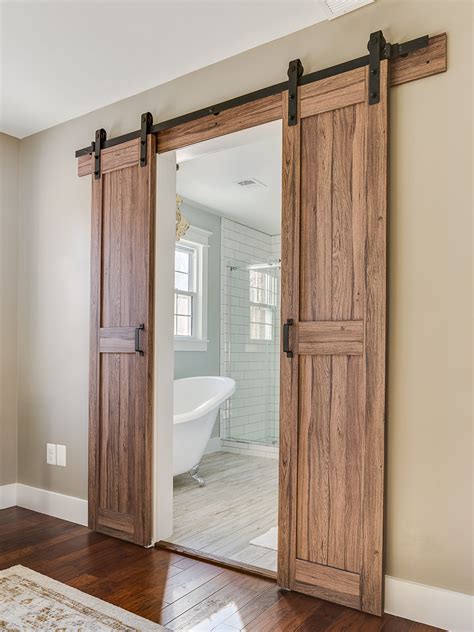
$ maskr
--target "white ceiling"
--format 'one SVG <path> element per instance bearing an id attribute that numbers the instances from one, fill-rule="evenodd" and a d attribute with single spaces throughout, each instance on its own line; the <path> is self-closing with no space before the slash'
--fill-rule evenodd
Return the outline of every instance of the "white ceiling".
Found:
<path id="1" fill-rule="evenodd" d="M 281 120 L 194 145 L 177 151 L 177 160 L 179 167 L 177 174 L 177 191 L 180 196 L 219 215 L 223 216 L 271 235 L 280 234 L 281 202 L 281 177 L 282 165 L 281 161 L 282 141 Z M 236 183 L 242 180 L 254 178 L 265 186 L 254 185 L 243 187 Z"/>
<path id="2" fill-rule="evenodd" d="M 373 0 L 44 0 L 0 0 L 0 131 L 21 138 L 91 111 L 313 24 L 365 4 Z"/>

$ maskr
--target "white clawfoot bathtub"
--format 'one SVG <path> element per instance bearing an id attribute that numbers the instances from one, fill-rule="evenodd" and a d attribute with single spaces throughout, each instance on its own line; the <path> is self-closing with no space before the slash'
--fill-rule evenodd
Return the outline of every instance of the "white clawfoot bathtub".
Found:
<path id="1" fill-rule="evenodd" d="M 232 378 L 217 376 L 201 376 L 174 380 L 174 400 L 173 437 L 174 441 L 173 454 L 173 476 L 188 472 L 202 487 L 205 483 L 197 474 L 197 470 L 207 444 L 211 436 L 220 406 L 235 392 L 236 384 Z"/>

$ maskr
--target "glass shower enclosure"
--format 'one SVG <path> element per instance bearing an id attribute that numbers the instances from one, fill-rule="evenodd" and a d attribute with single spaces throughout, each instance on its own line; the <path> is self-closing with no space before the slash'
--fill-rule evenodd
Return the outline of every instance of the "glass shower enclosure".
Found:
<path id="1" fill-rule="evenodd" d="M 280 290 L 279 236 L 277 236 L 266 254 L 271 255 L 259 261 L 253 256 L 246 257 L 247 261 L 228 257 L 223 260 L 222 282 L 221 329 L 221 374 L 234 378 L 237 386 L 235 394 L 221 413 L 221 438 L 240 442 L 278 446 L 279 426 Z"/>

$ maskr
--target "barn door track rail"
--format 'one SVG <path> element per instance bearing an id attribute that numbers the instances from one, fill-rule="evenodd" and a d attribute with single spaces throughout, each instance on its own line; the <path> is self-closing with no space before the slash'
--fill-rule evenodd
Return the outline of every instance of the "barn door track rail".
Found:
<path id="1" fill-rule="evenodd" d="M 369 66 L 369 104 L 379 103 L 380 61 L 387 59 L 395 63 L 390 81 L 391 86 L 397 85 L 446 71 L 447 67 L 446 43 L 447 38 L 445 33 L 432 37 L 425 35 L 404 43 L 391 44 L 385 40 L 384 33 L 380 30 L 371 34 L 368 43 L 368 54 L 330 67 L 303 75 L 303 67 L 299 58 L 290 62 L 288 69 L 288 80 L 165 121 L 153 124 L 153 117 L 149 112 L 142 115 L 140 129 L 109 139 L 104 129 L 97 130 L 95 140 L 88 146 L 75 151 L 76 158 L 89 155 L 94 155 L 94 177 L 100 178 L 101 151 L 135 139 L 140 139 L 140 166 L 146 166 L 147 136 L 187 123 L 210 116 L 217 116 L 224 111 L 288 91 L 289 95 L 289 126 L 297 123 L 297 87 L 315 82 L 365 66 Z M 405 58 L 413 57 L 412 62 L 405 63 Z"/>

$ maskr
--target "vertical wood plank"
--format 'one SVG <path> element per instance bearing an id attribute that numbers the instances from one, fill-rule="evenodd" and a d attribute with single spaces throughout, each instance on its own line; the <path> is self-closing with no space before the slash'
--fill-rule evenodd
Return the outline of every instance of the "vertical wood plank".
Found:
<path id="1" fill-rule="evenodd" d="M 145 308 L 146 314 L 147 332 L 144 338 L 145 362 L 143 379 L 149 396 L 144 400 L 143 412 L 145 421 L 144 428 L 144 439 L 140 442 L 141 450 L 139 455 L 140 461 L 140 474 L 145 485 L 141 491 L 142 502 L 137 513 L 137 522 L 141 525 L 140 538 L 143 543 L 151 543 L 152 539 L 153 517 L 153 433 L 154 353 L 154 301 L 155 245 L 156 182 L 156 136 L 151 134 L 148 138 L 147 157 L 147 168 L 140 171 L 141 181 L 139 188 L 144 198 L 143 202 L 146 206 L 147 212 L 143 228 L 145 234 L 146 262 L 144 295 L 148 298 Z"/>
<path id="2" fill-rule="evenodd" d="M 331 284 L 331 303 L 330 307 L 332 320 L 347 320 L 351 318 L 352 297 L 354 272 L 353 267 L 352 218 L 353 201 L 352 196 L 352 173 L 354 133 L 354 105 L 341 109 L 335 110 L 333 114 L 334 151 L 331 182 L 332 196 L 332 225 L 330 234 L 332 238 L 330 252 L 332 263 L 331 271 L 321 270 Z"/>
<path id="3" fill-rule="evenodd" d="M 344 560 L 342 567 L 346 570 L 359 573 L 361 569 L 361 530 L 362 468 L 362 458 L 365 448 L 364 434 L 365 396 L 365 363 L 363 357 L 349 356 L 347 360 L 347 421 L 345 439 L 346 444 L 345 511 L 344 537 L 345 541 Z"/>
<path id="4" fill-rule="evenodd" d="M 348 358 L 348 383 L 347 387 L 348 417 L 349 421 L 346 434 L 346 466 L 347 470 L 346 483 L 345 563 L 343 568 L 353 572 L 360 572 L 361 564 L 361 539 L 362 460 L 362 456 L 365 450 L 364 434 L 365 420 L 365 359 L 352 356 Z M 355 116 L 353 142 L 352 171 L 352 252 L 353 288 L 351 310 L 351 319 L 364 320 L 366 295 L 365 280 L 366 218 L 366 197 L 367 193 L 366 180 L 367 152 L 366 132 L 367 124 L 367 105 L 359 103 L 354 106 Z"/>
<path id="5" fill-rule="evenodd" d="M 281 587 L 289 589 L 293 588 L 296 553 L 296 522 L 297 440 L 298 400 L 298 358 L 289 358 L 281 352 L 280 357 L 280 445 L 279 482 L 279 524 L 278 547 L 278 582 Z M 300 218 L 300 191 L 301 125 L 288 126 L 288 96 L 286 91 L 283 95 L 283 166 L 282 183 L 281 306 L 281 323 L 285 323 L 287 319 L 292 318 L 295 324 L 299 322 Z M 291 332 L 291 345 L 297 349 L 297 325 Z M 298 88 L 298 103 L 300 99 L 300 89 Z"/>
<path id="6" fill-rule="evenodd" d="M 101 238 L 102 230 L 102 215 L 103 189 L 100 183 L 93 178 L 92 183 L 91 214 L 91 271 L 90 310 L 89 375 L 89 424 L 88 447 L 89 474 L 88 481 L 88 520 L 89 528 L 96 529 L 100 479 L 99 470 L 99 432 L 100 410 L 99 372 L 100 368 L 99 347 L 99 338 L 101 295 L 101 278 L 102 242 Z"/>
<path id="7" fill-rule="evenodd" d="M 352 149 L 352 171 L 351 175 L 352 183 L 352 262 L 353 280 L 352 309 L 349 318 L 356 320 L 363 320 L 365 312 L 365 260 L 366 238 L 366 205 L 367 187 L 366 183 L 367 153 L 366 131 L 367 125 L 367 104 L 356 104 L 355 109 L 355 119 Z"/>
<path id="8" fill-rule="evenodd" d="M 367 289 L 366 312 L 366 405 L 365 436 L 366 448 L 363 455 L 364 481 L 362 513 L 363 517 L 361 586 L 362 592 L 362 610 L 379 615 L 383 613 L 383 540 L 384 494 L 385 354 L 386 324 L 386 241 L 388 201 L 387 197 L 388 163 L 388 61 L 382 61 L 380 73 L 380 103 L 368 108 L 367 145 L 367 244 L 366 281 Z"/>
<path id="9" fill-rule="evenodd" d="M 99 478 L 97 482 L 98 488 L 98 500 L 99 506 L 104 507 L 108 506 L 108 488 L 107 484 L 108 476 L 108 455 L 107 453 L 110 440 L 109 435 L 109 425 L 103 421 L 110 418 L 109 409 L 110 394 L 109 389 L 110 380 L 109 375 L 109 363 L 110 359 L 108 354 L 99 354 L 98 393 L 100 403 L 97 440 L 99 456 Z"/>
<path id="10" fill-rule="evenodd" d="M 298 502 L 297 506 L 298 520 L 297 530 L 298 542 L 297 557 L 322 564 L 328 564 L 329 508 L 329 417 L 331 394 L 332 365 L 330 356 L 301 356 L 300 361 L 300 412 L 298 442 Z"/>
<path id="11" fill-rule="evenodd" d="M 120 390 L 119 409 L 118 413 L 119 425 L 117 434 L 119 438 L 117 449 L 117 468 L 119 478 L 122 472 L 129 472 L 129 465 L 132 455 L 129 454 L 131 446 L 129 432 L 130 408 L 129 393 L 130 373 L 133 369 L 133 361 L 128 354 L 121 354 L 117 356 L 119 364 L 120 382 L 122 387 Z M 130 487 L 128 482 L 118 487 L 118 495 L 117 512 L 124 514 L 131 514 L 131 501 Z"/>
<path id="12" fill-rule="evenodd" d="M 332 368 L 331 391 L 329 430 L 329 501 L 328 550 L 327 565 L 343 569 L 346 546 L 345 538 L 346 504 L 346 435 L 348 422 L 347 417 L 347 356 L 331 356 Z"/>
<path id="13" fill-rule="evenodd" d="M 333 113 L 326 112 L 319 116 L 306 118 L 301 121 L 302 132 L 301 201 L 301 244 L 300 267 L 301 271 L 300 302 L 300 321 L 327 320 L 331 319 L 332 221 Z M 329 433 L 332 365 L 330 357 L 304 357 L 300 357 L 300 407 L 298 435 L 298 522 L 297 526 L 298 548 L 298 557 L 325 564 L 328 558 L 329 512 L 329 453 L 330 437 Z"/>
<path id="14" fill-rule="evenodd" d="M 331 281 L 332 259 L 331 243 L 332 231 L 332 180 L 333 158 L 333 112 L 327 112 L 318 116 L 302 120 L 302 167 L 303 171 L 301 191 L 302 201 L 302 234 L 305 238 L 301 243 L 301 278 L 300 319 L 306 321 L 331 319 Z"/>

